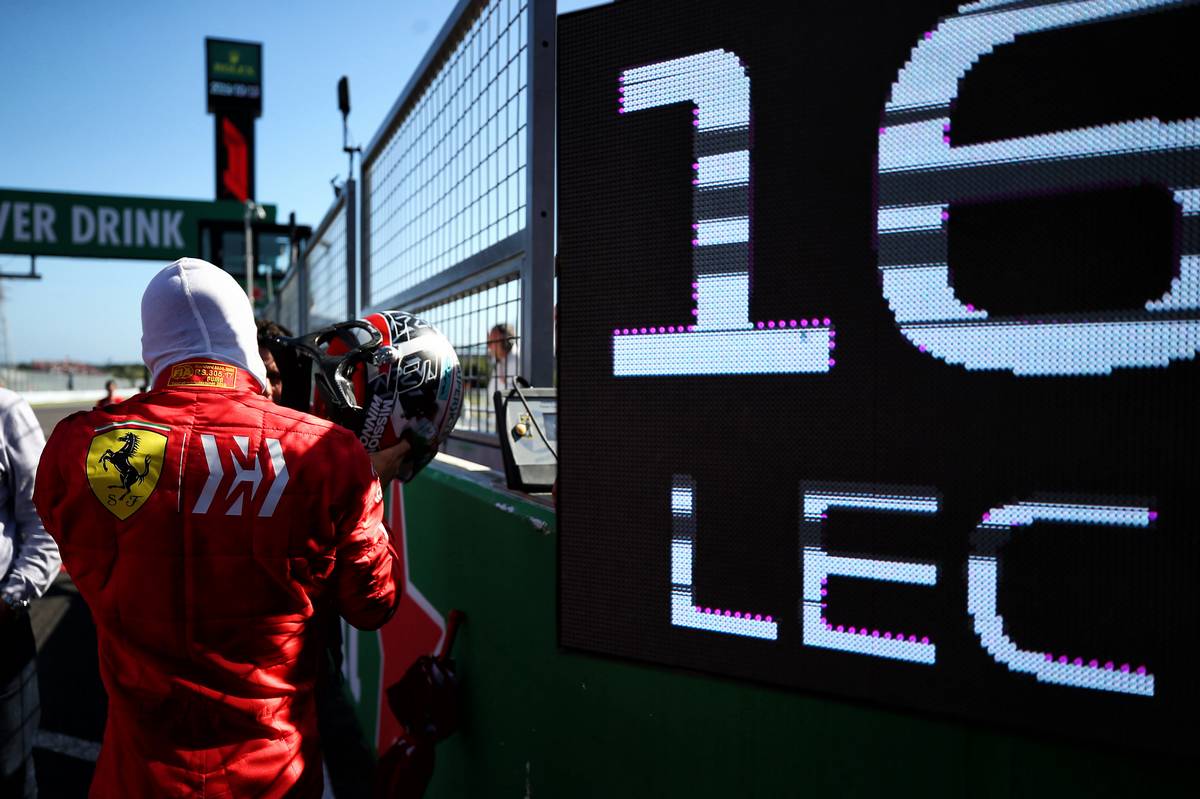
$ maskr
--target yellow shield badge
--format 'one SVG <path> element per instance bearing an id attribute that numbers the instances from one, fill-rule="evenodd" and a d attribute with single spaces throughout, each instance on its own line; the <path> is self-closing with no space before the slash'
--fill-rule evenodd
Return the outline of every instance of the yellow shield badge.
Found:
<path id="1" fill-rule="evenodd" d="M 99 501 L 118 518 L 125 520 L 139 509 L 155 489 L 162 471 L 169 430 L 166 426 L 131 420 L 98 428 L 90 446 L 87 458 L 87 475 L 91 489 Z"/>

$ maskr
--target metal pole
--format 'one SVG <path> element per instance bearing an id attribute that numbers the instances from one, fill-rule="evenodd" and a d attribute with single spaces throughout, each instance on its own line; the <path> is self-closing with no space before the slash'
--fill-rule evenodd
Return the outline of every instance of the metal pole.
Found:
<path id="1" fill-rule="evenodd" d="M 553 329 L 554 281 L 554 171 L 555 167 L 556 3 L 551 0 L 530 0 L 531 23 L 527 50 L 528 66 L 528 96 L 527 211 L 525 253 L 521 271 L 522 297 L 521 361 L 520 368 L 523 376 L 534 386 L 550 386 L 553 382 L 554 366 Z"/>
<path id="2" fill-rule="evenodd" d="M 358 315 L 358 303 L 356 271 L 356 183 L 352 177 L 346 181 L 344 188 L 345 208 L 346 271 L 347 277 L 346 289 L 347 293 L 347 319 L 355 319 Z"/>
<path id="3" fill-rule="evenodd" d="M 244 222 L 245 252 L 245 286 L 248 297 L 253 305 L 253 249 L 251 221 L 255 203 L 251 200 L 247 200 L 245 206 Z"/>

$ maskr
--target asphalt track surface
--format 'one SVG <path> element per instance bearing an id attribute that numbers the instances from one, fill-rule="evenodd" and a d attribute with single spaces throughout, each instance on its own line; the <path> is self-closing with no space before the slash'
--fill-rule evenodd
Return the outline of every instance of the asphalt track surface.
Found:
<path id="1" fill-rule="evenodd" d="M 86 797 L 105 724 L 107 700 L 99 675 L 95 632 L 90 613 L 67 575 L 61 574 L 49 592 L 31 606 L 31 614 L 38 651 L 38 670 L 41 701 L 41 725 L 34 752 L 40 798 L 45 799 L 73 799 Z M 58 422 L 70 414 L 91 406 L 66 405 L 35 408 L 35 413 L 47 437 Z"/>

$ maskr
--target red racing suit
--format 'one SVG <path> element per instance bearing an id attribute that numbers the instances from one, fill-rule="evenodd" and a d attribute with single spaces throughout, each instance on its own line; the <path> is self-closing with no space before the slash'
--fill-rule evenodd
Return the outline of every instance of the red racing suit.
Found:
<path id="1" fill-rule="evenodd" d="M 34 501 L 96 623 L 101 674 L 109 699 L 107 725 L 91 791 L 91 797 L 320 797 L 323 785 L 313 688 L 322 647 L 314 614 L 336 611 L 358 628 L 376 629 L 389 619 L 399 602 L 403 578 L 383 520 L 382 493 L 364 448 L 351 433 L 324 420 L 271 403 L 250 374 L 223 363 L 193 360 L 166 368 L 152 391 L 111 407 L 72 415 L 58 425 L 41 456 Z"/>

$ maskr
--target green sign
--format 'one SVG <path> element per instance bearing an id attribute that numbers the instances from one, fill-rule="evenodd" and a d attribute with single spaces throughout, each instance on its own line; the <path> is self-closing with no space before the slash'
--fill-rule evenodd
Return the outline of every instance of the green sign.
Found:
<path id="1" fill-rule="evenodd" d="M 0 253 L 71 257 L 170 260 L 186 256 L 199 257 L 199 224 L 201 220 L 243 220 L 245 210 L 240 203 L 76 194 L 0 189 Z M 275 206 L 265 206 L 268 222 L 274 222 Z"/>
<path id="2" fill-rule="evenodd" d="M 261 111 L 262 75 L 262 44 L 214 39 L 205 39 L 208 106 L 210 112 L 219 106 L 252 108 L 256 112 Z"/>

